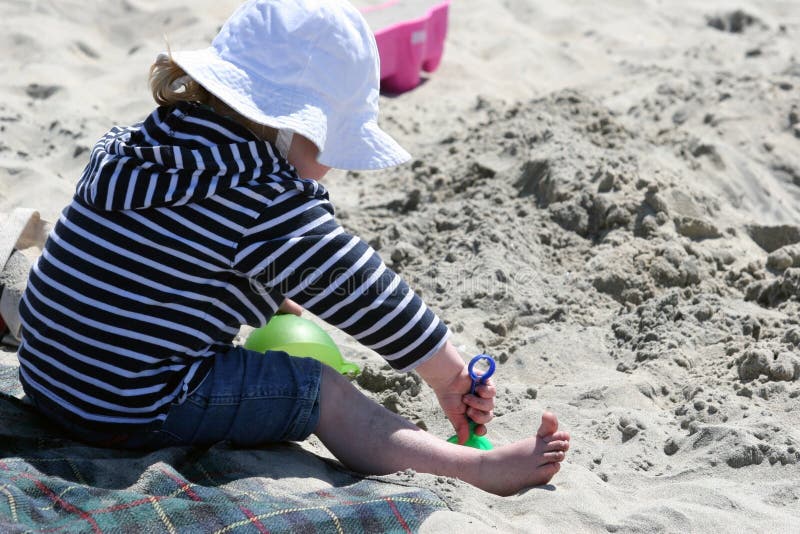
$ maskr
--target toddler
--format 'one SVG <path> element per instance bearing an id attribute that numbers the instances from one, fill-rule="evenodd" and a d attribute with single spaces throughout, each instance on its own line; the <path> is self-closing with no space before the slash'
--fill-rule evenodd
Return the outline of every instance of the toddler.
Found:
<path id="1" fill-rule="evenodd" d="M 490 380 L 469 395 L 471 381 L 464 361 L 448 340 L 448 328 L 366 243 L 338 226 L 326 189 L 319 182 L 330 168 L 357 170 L 379 169 L 405 162 L 410 156 L 378 126 L 379 70 L 375 39 L 360 13 L 344 0 L 250 0 L 239 7 L 207 49 L 160 55 L 151 69 L 151 87 L 158 106 L 142 123 L 111 129 L 94 147 L 71 203 L 65 208 L 33 270 L 22 302 L 23 340 L 19 350 L 21 383 L 36 407 L 78 439 L 101 446 L 140 448 L 211 444 L 225 440 L 244 446 L 307 438 L 313 432 L 343 464 L 361 473 L 382 474 L 408 469 L 460 478 L 485 490 L 504 495 L 548 481 L 557 472 L 569 446 L 569 434 L 559 430 L 555 416 L 546 412 L 535 436 L 486 452 L 445 442 L 365 397 L 346 379 L 314 359 L 290 357 L 281 352 L 256 353 L 231 344 L 241 325 L 262 326 L 278 311 L 297 313 L 304 307 L 382 355 L 399 372 L 416 371 L 433 390 L 462 443 L 468 438 L 470 418 L 481 436 L 493 415 L 495 389 Z"/>

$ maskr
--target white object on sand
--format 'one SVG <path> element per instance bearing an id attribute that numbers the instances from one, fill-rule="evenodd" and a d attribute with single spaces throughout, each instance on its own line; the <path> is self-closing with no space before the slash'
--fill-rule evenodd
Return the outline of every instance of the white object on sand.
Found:
<path id="1" fill-rule="evenodd" d="M 0 291 L 0 315 L 11 332 L 1 341 L 6 342 L 20 341 L 21 323 L 18 310 L 30 268 L 36 257 L 40 254 L 47 236 L 52 226 L 49 222 L 42 220 L 38 212 L 28 208 L 16 208 L 9 213 L 0 213 Z"/>

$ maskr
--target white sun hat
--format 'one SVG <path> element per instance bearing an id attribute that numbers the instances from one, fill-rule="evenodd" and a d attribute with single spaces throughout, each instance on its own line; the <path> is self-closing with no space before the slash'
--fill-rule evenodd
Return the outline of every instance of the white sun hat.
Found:
<path id="1" fill-rule="evenodd" d="M 172 58 L 191 77 L 211 93 L 242 115 L 257 123 L 300 134 L 314 143 L 320 150 L 318 162 L 329 167 L 351 170 L 370 170 L 388 167 L 408 161 L 411 156 L 377 125 L 379 96 L 379 56 L 373 33 L 359 11 L 346 0 L 250 0 L 241 5 L 226 22 L 209 47 L 201 50 L 172 52 Z"/>

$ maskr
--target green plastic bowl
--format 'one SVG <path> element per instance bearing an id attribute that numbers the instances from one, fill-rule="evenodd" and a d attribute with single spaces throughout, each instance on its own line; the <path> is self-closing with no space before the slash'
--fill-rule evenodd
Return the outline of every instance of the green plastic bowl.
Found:
<path id="1" fill-rule="evenodd" d="M 361 371 L 357 364 L 345 361 L 332 338 L 320 327 L 312 321 L 290 314 L 274 315 L 265 326 L 255 329 L 248 337 L 243 348 L 260 352 L 275 351 L 281 351 L 296 357 L 310 357 L 318 360 L 343 374 L 357 375 Z"/>

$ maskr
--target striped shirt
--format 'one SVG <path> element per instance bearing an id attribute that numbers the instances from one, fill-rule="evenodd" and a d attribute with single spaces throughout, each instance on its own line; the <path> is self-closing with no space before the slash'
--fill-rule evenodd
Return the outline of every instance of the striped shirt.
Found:
<path id="1" fill-rule="evenodd" d="M 263 326 L 287 296 L 383 356 L 394 369 L 410 370 L 434 354 L 449 335 L 446 327 L 384 262 L 372 248 L 337 224 L 326 189 L 314 180 L 301 179 L 270 143 L 260 141 L 244 127 L 193 104 L 157 108 L 142 124 L 111 130 L 95 145 L 71 203 L 64 209 L 30 275 L 21 307 L 24 338 L 19 350 L 20 379 L 31 396 L 44 396 L 69 411 L 78 423 L 117 430 L 163 421 L 171 403 L 183 400 L 208 374 L 214 355 L 227 352 L 241 325 Z"/>

